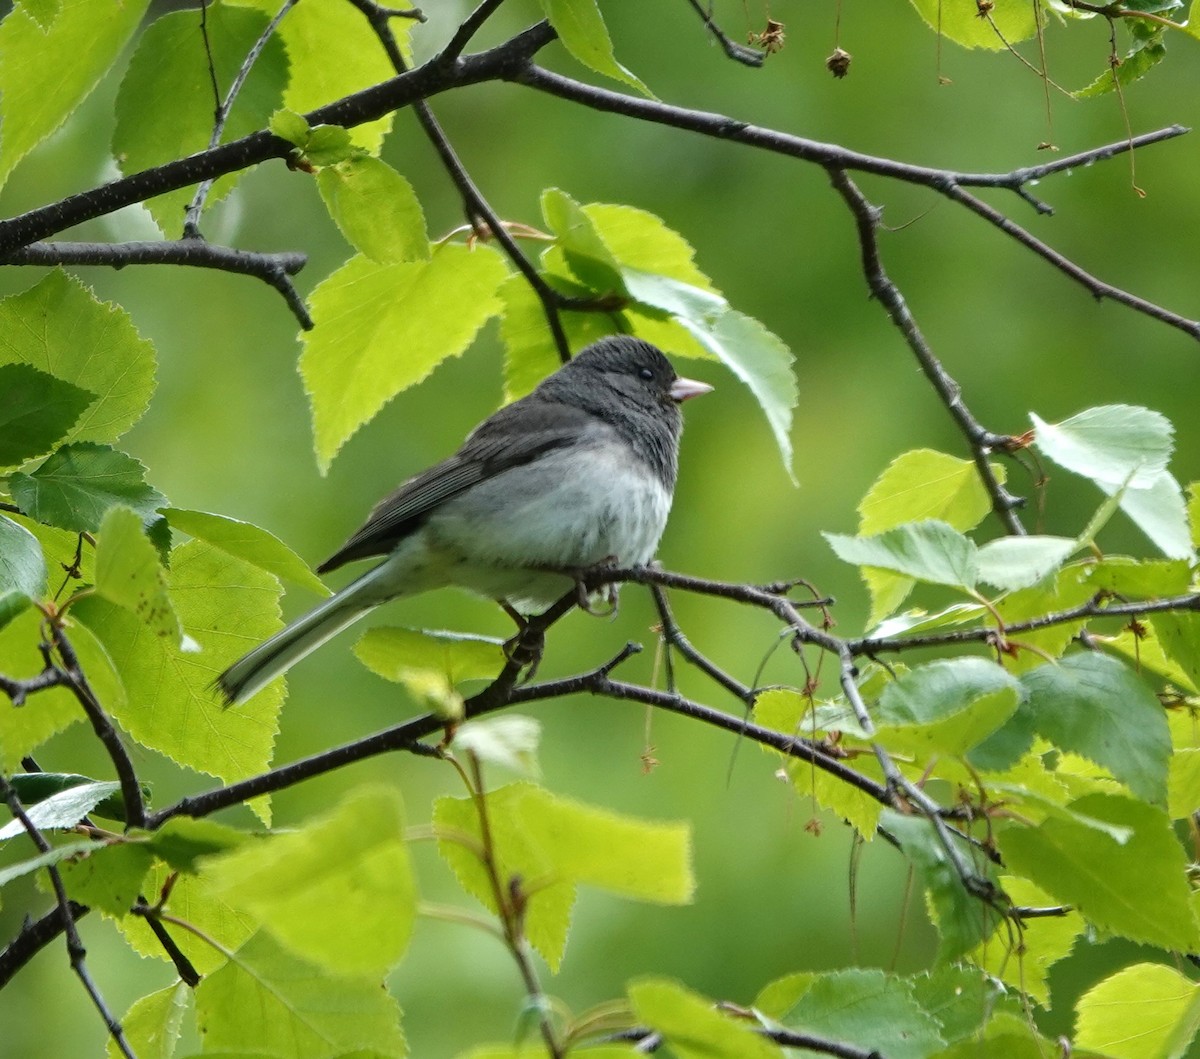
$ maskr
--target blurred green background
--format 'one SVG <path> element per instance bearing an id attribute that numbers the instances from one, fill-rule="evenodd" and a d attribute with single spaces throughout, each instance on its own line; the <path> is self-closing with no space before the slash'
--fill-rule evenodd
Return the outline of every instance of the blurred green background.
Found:
<path id="1" fill-rule="evenodd" d="M 758 318 L 794 349 L 801 396 L 794 433 L 798 489 L 790 484 L 751 396 L 715 363 L 683 365 L 718 388 L 689 407 L 675 511 L 659 556 L 669 568 L 735 581 L 806 577 L 837 598 L 838 630 L 852 634 L 866 617 L 866 596 L 853 570 L 835 562 L 819 531 L 853 532 L 858 499 L 893 456 L 922 445 L 964 456 L 963 444 L 884 312 L 868 300 L 850 219 L 819 167 L 586 110 L 511 85 L 486 85 L 434 100 L 435 111 L 500 216 L 537 225 L 539 192 L 558 185 L 580 201 L 625 202 L 657 214 L 694 244 L 698 263 L 737 308 Z M 762 984 L 785 972 L 862 963 L 910 971 L 929 965 L 935 943 L 899 855 L 877 843 L 865 849 L 851 916 L 849 830 L 827 815 L 811 830 L 814 807 L 773 776 L 776 763 L 747 743 L 634 705 L 579 697 L 529 709 L 543 724 L 542 768 L 549 789 L 621 812 L 693 821 L 698 892 L 692 907 L 661 909 L 582 892 L 564 966 L 545 986 L 577 1011 L 620 993 L 628 977 L 665 972 L 710 995 L 748 1003 Z M 174 505 L 222 512 L 266 526 L 314 563 L 332 552 L 385 490 L 447 453 L 500 401 L 501 351 L 494 323 L 467 354 L 395 400 L 345 447 L 325 479 L 315 470 L 293 320 L 273 291 L 248 279 L 181 269 L 85 270 L 98 295 L 121 303 L 160 353 L 155 403 L 125 442 Z M 840 44 L 854 56 L 849 77 L 835 82 L 822 63 L 834 44 L 835 3 L 774 0 L 768 14 L 786 24 L 787 46 L 756 72 L 727 61 L 684 0 L 610 2 L 604 6 L 619 58 L 664 100 L 898 159 L 971 171 L 1002 171 L 1045 160 L 1036 145 L 1049 138 L 1066 154 L 1125 137 L 1125 119 L 1114 95 L 1082 104 L 1053 92 L 1051 133 L 1041 81 L 1012 57 L 943 45 L 939 85 L 936 39 L 907 2 L 843 5 Z M 1200 478 L 1196 341 L 1115 304 L 1101 303 L 1011 240 L 933 194 L 864 176 L 861 186 L 885 211 L 884 262 L 971 408 L 990 430 L 1022 432 L 1030 409 L 1051 421 L 1103 402 L 1142 403 L 1166 413 L 1178 428 L 1177 478 Z M 989 193 L 987 199 L 1096 275 L 1191 317 L 1200 316 L 1200 142 L 1191 136 L 1138 153 L 1135 195 L 1127 157 L 1053 178 L 1036 189 L 1057 211 L 1043 218 L 1011 194 Z M 392 978 L 415 1056 L 443 1056 L 481 1040 L 510 1040 L 523 998 L 515 968 L 495 941 L 459 926 L 422 920 L 408 958 Z M 274 162 L 249 175 L 232 198 L 205 218 L 208 238 L 255 250 L 302 250 L 311 256 L 298 284 L 305 293 L 350 255 L 307 177 Z M 280 763 L 368 733 L 416 712 L 401 692 L 364 671 L 350 656 L 351 635 L 295 669 L 276 754 Z M 56 943 L 0 994 L 0 1056 L 99 1055 L 105 1034 Z M 111 76 L 59 135 L 19 166 L 0 200 L 6 217 L 113 177 L 108 150 L 117 77 Z M 358 765 L 275 797 L 277 822 L 298 822 L 370 778 L 399 785 L 413 823 L 427 822 L 434 797 L 461 793 L 450 769 L 435 762 L 396 755 Z M 678 597 L 678 616 L 694 642 L 747 682 L 777 641 L 774 623 L 731 606 Z M 541 675 L 567 674 L 600 663 L 630 638 L 653 646 L 650 607 L 629 588 L 613 622 L 575 614 L 553 630 Z M 1200 45 L 1177 33 L 1166 62 L 1124 96 L 1134 131 L 1200 120 Z M 462 223 L 460 203 L 410 114 L 399 114 L 384 154 L 418 189 L 434 236 Z M 116 1011 L 170 979 L 168 964 L 136 958 L 96 914 L 82 922 L 93 973 Z M 376 621 L 507 635 L 506 619 L 491 605 L 448 592 L 391 605 Z M 1046 48 L 1054 80 L 1078 88 L 1105 69 L 1109 29 L 1100 21 L 1048 29 Z M 1056 970 L 1047 1031 L 1068 1031 L 1071 998 L 1133 955 L 1130 945 L 1088 945 Z M 1047 489 L 1046 529 L 1074 533 L 1100 496 L 1057 476 Z M 79 725 L 39 754 L 46 767 L 107 775 L 106 762 Z M 148 753 L 136 761 L 160 805 L 211 785 Z M 418 56 L 442 42 L 471 5 L 429 0 Z M 133 209 L 71 234 L 83 239 L 152 237 L 145 213 Z M 724 0 L 716 16 L 736 39 L 766 23 L 762 0 Z M 416 849 L 425 897 L 466 903 L 428 846 Z M 494 43 L 538 17 L 533 0 L 513 0 L 475 43 Z M 762 679 L 803 683 L 799 661 L 779 649 Z M 733 711 L 736 701 L 683 672 L 683 691 Z M 1132 529 L 1113 524 L 1105 539 L 1112 550 L 1149 551 Z M 0 269 L 3 294 L 33 285 L 40 270 Z M 0 913 L 0 938 L 19 929 L 23 903 L 13 898 Z M 627 665 L 627 678 L 651 678 L 653 650 Z M 541 58 L 566 73 L 582 75 L 555 44 Z M 284 600 L 289 616 L 315 602 L 295 589 Z M 1031 477 L 1010 465 L 1010 483 L 1028 493 Z M 647 737 L 659 766 L 642 772 Z"/>

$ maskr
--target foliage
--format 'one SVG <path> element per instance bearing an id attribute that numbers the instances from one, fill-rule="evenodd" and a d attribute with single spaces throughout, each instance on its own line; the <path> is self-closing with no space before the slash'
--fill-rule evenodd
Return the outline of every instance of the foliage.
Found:
<path id="1" fill-rule="evenodd" d="M 1097 404 L 1066 418 L 1032 413 L 1026 433 L 992 434 L 976 423 L 892 287 L 877 254 L 878 215 L 847 174 L 866 171 L 912 181 L 981 211 L 966 187 L 999 187 L 1028 197 L 1034 170 L 998 177 L 917 169 L 657 102 L 646 77 L 623 66 L 596 0 L 540 0 L 529 12 L 550 22 L 474 58 L 458 54 L 501 4 L 485 1 L 436 56 L 413 72 L 417 11 L 311 0 L 273 21 L 274 5 L 236 0 L 165 13 L 142 26 L 145 4 L 22 0 L 0 23 L 1 179 L 67 120 L 129 43 L 133 50 L 118 93 L 112 153 L 129 180 L 0 224 L 0 246 L 10 255 L 74 223 L 141 201 L 179 263 L 196 263 L 199 217 L 258 162 L 280 158 L 312 185 L 351 253 L 301 301 L 278 255 L 228 255 L 219 265 L 269 282 L 303 324 L 298 370 L 310 404 L 314 457 L 323 475 L 395 397 L 470 350 L 492 320 L 501 336 L 505 399 L 524 395 L 566 355 L 605 333 L 631 333 L 744 383 L 789 477 L 799 388 L 789 345 L 719 290 L 686 237 L 650 211 L 543 188 L 539 229 L 503 222 L 478 193 L 423 100 L 480 80 L 513 79 L 623 113 L 823 164 L 857 225 L 867 279 L 962 429 L 965 457 L 924 446 L 897 452 L 862 496 L 857 534 L 825 532 L 832 554 L 859 572 L 872 604 L 862 635 L 833 635 L 828 601 L 791 583 L 763 587 L 689 578 L 652 568 L 594 575 L 653 586 L 662 648 L 744 702 L 746 719 L 686 698 L 670 677 L 667 691 L 619 679 L 634 646 L 574 677 L 519 684 L 521 649 L 475 634 L 395 627 L 369 629 L 353 654 L 429 712 L 377 735 L 276 766 L 283 681 L 226 710 L 211 681 L 247 648 L 279 628 L 283 583 L 328 593 L 296 551 L 269 531 L 228 515 L 173 505 L 123 443 L 155 398 L 156 352 L 133 318 L 60 267 L 0 303 L 0 684 L 0 792 L 14 817 L 0 829 L 4 897 L 48 907 L 0 956 L 1 986 L 59 931 L 108 1029 L 110 1055 L 246 1054 L 285 1058 L 409 1055 L 398 997 L 379 985 L 406 958 L 416 923 L 439 919 L 495 935 L 515 962 L 527 1002 L 510 1045 L 479 1046 L 469 1056 L 627 1055 L 661 1046 L 678 1056 L 774 1056 L 809 1051 L 894 1057 L 1051 1054 L 1032 1006 L 1050 1010 L 1049 971 L 1099 934 L 1155 948 L 1091 984 L 1076 1006 L 1074 1055 L 1182 1056 L 1200 1028 L 1195 982 L 1166 959 L 1200 955 L 1196 892 L 1182 835 L 1200 813 L 1200 597 L 1196 584 L 1200 483 L 1183 488 L 1172 470 L 1175 430 L 1165 416 L 1134 403 Z M 929 969 L 907 975 L 869 966 L 768 976 L 745 1008 L 667 976 L 631 971 L 620 996 L 573 1015 L 544 992 L 536 960 L 559 972 L 581 887 L 656 906 L 688 905 L 700 884 L 693 820 L 653 820 L 558 794 L 538 781 L 539 722 L 509 708 L 579 692 L 643 702 L 758 741 L 771 768 L 867 843 L 892 844 L 912 865 L 939 941 Z M 1130 23 L 1133 50 L 1076 95 L 1119 92 L 1162 60 L 1171 35 L 1195 35 L 1177 1 L 1112 4 L 913 1 L 940 38 L 998 51 L 1091 16 Z M 769 614 L 810 673 L 808 682 L 762 684 L 749 658 L 731 676 L 689 644 L 667 600 L 727 598 Z M 386 750 L 437 758 L 465 793 L 406 807 L 394 785 L 362 784 L 294 828 L 274 828 L 271 795 Z M 92 908 L 135 950 L 164 960 L 163 983 L 115 1020 L 87 975 L 74 924 Z M 436 237 L 412 180 L 379 157 L 398 108 L 412 106 L 464 199 L 468 224 Z M 1009 468 L 1034 464 L 1076 476 L 1089 499 L 1060 513 L 1061 533 L 1025 532 Z M 33 755 L 85 720 L 106 756 L 105 773 L 43 772 Z M 631 94 L 553 79 L 530 61 L 555 34 L 571 58 Z M 422 901 L 425 838 L 465 899 L 453 908 Z M 150 754 L 180 765 L 189 794 L 161 800 L 136 774 Z M 1195 336 L 1195 323 L 1125 295 L 1131 307 Z M 258 820 L 235 828 L 206 817 L 244 804 Z M 1109 553 L 1114 526 L 1139 533 L 1133 555 Z M 734 46 L 705 18 L 728 52 L 753 66 L 765 53 Z M 542 634 L 576 603 L 571 596 L 527 631 Z M 746 900 L 777 882 L 746 879 Z"/>

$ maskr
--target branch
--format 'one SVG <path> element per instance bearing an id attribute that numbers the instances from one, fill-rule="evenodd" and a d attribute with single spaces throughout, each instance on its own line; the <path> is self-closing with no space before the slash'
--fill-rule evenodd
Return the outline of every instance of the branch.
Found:
<path id="1" fill-rule="evenodd" d="M 472 38 L 489 18 L 499 9 L 504 0 L 483 0 L 475 10 L 465 19 L 438 58 L 442 62 L 452 62 L 462 53 Z"/>
<path id="2" fill-rule="evenodd" d="M 711 7 L 707 11 L 698 0 L 687 0 L 699 16 L 710 33 L 718 42 L 727 56 L 734 61 L 753 68 L 762 67 L 765 59 L 765 53 L 734 41 L 724 33 L 712 18 Z"/>
<path id="3" fill-rule="evenodd" d="M 856 223 L 861 251 L 863 271 L 872 294 L 879 301 L 914 353 L 922 370 L 947 408 L 968 443 L 979 476 L 992 502 L 993 509 L 1009 534 L 1022 535 L 1026 532 L 1016 512 L 1023 500 L 1009 493 L 994 472 L 988 458 L 994 449 L 1005 444 L 1010 439 L 985 430 L 968 409 L 963 401 L 960 386 L 946 371 L 929 346 L 900 292 L 887 275 L 879 254 L 877 231 L 881 211 L 870 204 L 843 169 L 831 168 L 829 172 L 832 183 L 850 209 Z"/>
<path id="4" fill-rule="evenodd" d="M 1044 167 L 1030 167 L 1003 174 L 966 173 L 908 164 L 760 127 L 720 114 L 686 109 L 585 84 L 528 63 L 509 76 L 523 85 L 596 109 L 742 144 L 820 164 L 830 171 L 838 169 L 870 173 L 929 188 L 968 208 L 1038 254 L 1097 297 L 1107 297 L 1179 329 L 1200 341 L 1200 321 L 1190 320 L 1099 280 L 1047 247 L 997 211 L 962 190 L 966 187 L 989 187 L 1010 190 L 1047 212 L 1025 189 L 1042 172 L 1058 172 L 1063 168 L 1062 160 Z M 1107 159 L 1131 149 L 1179 136 L 1189 131 L 1180 125 L 1072 156 L 1072 165 L 1080 166 L 1094 160 Z"/>
<path id="5" fill-rule="evenodd" d="M 271 159 L 288 159 L 294 148 L 291 143 L 263 130 L 242 138 L 117 180 L 0 222 L 0 257 L 60 231 L 171 190 L 188 187 L 203 180 L 246 169 Z M 414 101 L 451 89 L 510 77 L 554 37 L 554 31 L 543 21 L 492 49 L 444 64 L 431 61 L 412 71 L 304 114 L 309 125 L 330 124 L 354 127 L 411 105 Z"/>
<path id="6" fill-rule="evenodd" d="M 19 932 L 0 953 L 0 989 L 4 988 L 11 980 L 38 952 L 62 933 L 67 921 L 62 906 L 56 905 L 36 921 L 27 921 Z M 76 922 L 90 912 L 88 907 L 72 901 L 68 903 L 67 911 L 72 921 Z"/>
<path id="7" fill-rule="evenodd" d="M 279 291 L 304 329 L 311 329 L 313 325 L 303 301 L 290 280 L 308 263 L 306 255 L 298 252 L 258 253 L 210 244 L 197 237 L 157 242 L 135 241 L 115 244 L 84 242 L 36 242 L 20 248 L 0 258 L 0 265 L 52 265 L 107 266 L 118 270 L 128 265 L 152 264 L 185 266 L 211 269 L 255 277 Z"/>

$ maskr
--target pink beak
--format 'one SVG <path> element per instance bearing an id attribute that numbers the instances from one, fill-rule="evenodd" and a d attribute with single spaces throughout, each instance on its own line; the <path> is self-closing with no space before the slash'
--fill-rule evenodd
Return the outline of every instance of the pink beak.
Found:
<path id="1" fill-rule="evenodd" d="M 694 397 L 702 395 L 712 391 L 713 387 L 705 383 L 683 377 L 677 377 L 669 390 L 669 395 L 675 402 L 682 402 Z"/>

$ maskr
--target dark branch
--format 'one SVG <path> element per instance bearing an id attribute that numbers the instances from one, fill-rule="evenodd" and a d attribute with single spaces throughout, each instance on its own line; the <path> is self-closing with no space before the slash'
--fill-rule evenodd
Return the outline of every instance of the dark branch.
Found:
<path id="1" fill-rule="evenodd" d="M 61 934 L 65 928 L 67 919 L 62 908 L 57 904 L 38 920 L 27 922 L 13 939 L 0 953 L 0 991 L 4 988 L 11 980 L 37 953 Z M 89 913 L 89 908 L 75 902 L 68 902 L 68 913 L 75 923 Z"/>
<path id="2" fill-rule="evenodd" d="M 462 22 L 446 47 L 437 58 L 439 62 L 449 63 L 456 60 L 482 26 L 501 6 L 504 0 L 483 0 L 473 12 Z"/>
<path id="3" fill-rule="evenodd" d="M 303 328 L 312 329 L 311 317 L 289 277 L 296 275 L 307 263 L 306 255 L 296 252 L 258 253 L 210 244 L 198 238 L 186 238 L 180 240 L 156 242 L 138 241 L 115 244 L 65 241 L 32 243 L 0 258 L 0 265 L 42 265 L 103 266 L 121 269 L 128 265 L 173 265 L 212 269 L 258 278 L 280 292 Z"/>
<path id="4" fill-rule="evenodd" d="M 700 17 L 705 26 L 730 59 L 749 67 L 758 68 L 764 64 L 765 53 L 756 49 L 745 46 L 733 40 L 725 34 L 712 18 L 711 8 L 707 11 L 698 0 L 687 0 Z"/>

